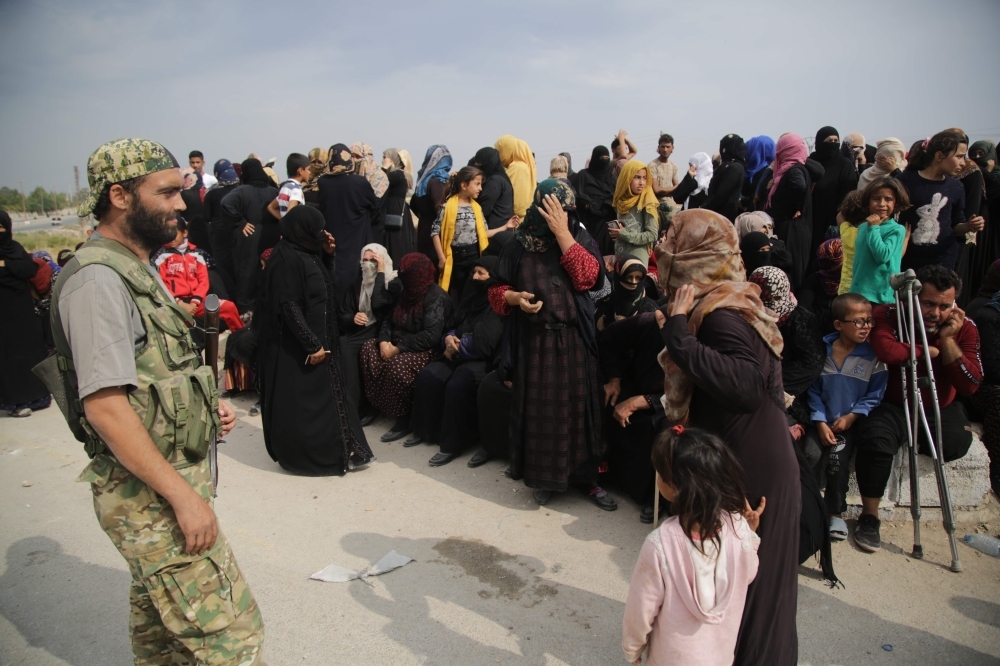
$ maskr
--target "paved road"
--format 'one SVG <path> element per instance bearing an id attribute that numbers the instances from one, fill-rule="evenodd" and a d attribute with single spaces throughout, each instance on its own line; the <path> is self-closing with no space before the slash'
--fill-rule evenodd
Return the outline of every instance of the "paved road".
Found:
<path id="1" fill-rule="evenodd" d="M 638 507 L 618 495 L 619 511 L 608 514 L 576 492 L 554 498 L 548 506 L 537 507 L 524 485 L 503 477 L 504 462 L 494 461 L 474 470 L 465 466 L 469 453 L 447 466 L 432 469 L 426 463 L 438 447 L 380 443 L 379 437 L 392 422 L 383 418 L 365 430 L 379 461 L 344 478 L 302 478 L 284 473 L 265 453 L 260 417 L 248 417 L 249 397 L 234 400 L 239 424 L 220 448 L 221 487 L 215 509 L 260 605 L 266 624 L 265 660 L 273 666 L 342 664 L 587 666 L 626 663 L 620 650 L 622 614 L 632 568 L 649 527 L 638 522 Z M 0 416 L 0 665 L 61 666 L 113 666 L 131 663 L 127 632 L 129 575 L 123 561 L 96 523 L 89 488 L 75 479 L 87 460 L 81 445 L 73 440 L 56 407 L 21 420 Z M 1000 562 L 962 546 L 963 574 L 949 573 L 947 546 L 939 522 L 924 525 L 925 560 L 917 561 L 905 556 L 913 534 L 908 526 L 883 524 L 884 550 L 874 555 L 861 554 L 849 541 L 834 546 L 835 567 L 846 587 L 832 590 L 818 580 L 813 560 L 800 568 L 798 606 L 800 664 L 823 665 L 997 664 L 1000 651 Z M 337 584 L 307 580 L 330 562 L 360 570 L 393 549 L 417 561 L 371 580 Z M 986 519 L 994 535 L 1000 528 L 995 507 Z"/>
<path id="2" fill-rule="evenodd" d="M 66 226 L 78 224 L 79 218 L 74 215 L 62 217 L 58 221 L 51 218 L 42 218 L 25 222 L 17 221 L 14 222 L 14 231 L 19 232 L 43 230 L 50 230 Z"/>

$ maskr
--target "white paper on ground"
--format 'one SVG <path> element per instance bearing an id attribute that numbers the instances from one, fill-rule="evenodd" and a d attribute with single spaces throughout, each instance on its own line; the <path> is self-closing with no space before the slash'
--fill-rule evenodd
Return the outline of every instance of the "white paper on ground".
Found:
<path id="1" fill-rule="evenodd" d="M 332 563 L 320 571 L 311 575 L 310 579 L 326 582 L 346 582 L 356 579 L 360 579 L 366 583 L 369 576 L 379 575 L 397 569 L 415 560 L 392 550 L 370 567 L 360 572 L 351 570 Z"/>

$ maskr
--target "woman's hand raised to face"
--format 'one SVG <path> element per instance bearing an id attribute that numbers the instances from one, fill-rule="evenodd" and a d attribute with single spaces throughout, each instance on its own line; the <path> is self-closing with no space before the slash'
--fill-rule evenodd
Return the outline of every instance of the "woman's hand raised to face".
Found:
<path id="1" fill-rule="evenodd" d="M 335 251 L 336 247 L 335 241 L 333 236 L 329 232 L 324 230 L 323 233 L 324 234 L 323 249 L 326 254 L 331 254 Z"/>
<path id="2" fill-rule="evenodd" d="M 680 287 L 674 295 L 668 306 L 668 312 L 670 316 L 683 315 L 687 315 L 692 308 L 694 302 L 695 292 L 695 287 L 689 283 Z"/>
<path id="3" fill-rule="evenodd" d="M 563 209 L 562 204 L 556 196 L 549 194 L 544 196 L 542 203 L 538 210 L 547 223 L 554 235 L 558 237 L 560 234 L 569 233 L 568 226 L 568 213 Z"/>

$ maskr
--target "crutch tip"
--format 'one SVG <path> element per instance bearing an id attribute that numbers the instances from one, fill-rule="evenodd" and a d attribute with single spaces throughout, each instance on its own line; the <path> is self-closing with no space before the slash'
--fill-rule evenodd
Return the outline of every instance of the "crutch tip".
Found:
<path id="1" fill-rule="evenodd" d="M 952 572 L 959 573 L 963 570 L 961 564 L 958 560 L 953 560 L 950 569 Z"/>
<path id="2" fill-rule="evenodd" d="M 922 546 L 918 545 L 914 545 L 911 555 L 914 559 L 923 559 L 924 555 Z"/>

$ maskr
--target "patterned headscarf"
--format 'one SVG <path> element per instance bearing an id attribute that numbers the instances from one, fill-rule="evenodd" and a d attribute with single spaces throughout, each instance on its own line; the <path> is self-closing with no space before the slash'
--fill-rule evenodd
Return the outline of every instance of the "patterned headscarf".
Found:
<path id="1" fill-rule="evenodd" d="M 741 240 L 748 234 L 752 232 L 759 232 L 764 234 L 770 238 L 774 238 L 773 229 L 773 220 L 770 215 L 762 211 L 753 211 L 739 214 L 735 221 L 735 226 Z"/>
<path id="2" fill-rule="evenodd" d="M 786 273 L 778 267 L 772 266 L 763 266 L 754 270 L 749 277 L 748 281 L 759 286 L 761 291 L 760 298 L 764 305 L 778 316 L 778 326 L 783 325 L 798 305 L 797 300 L 790 290 L 790 282 Z"/>
<path id="3" fill-rule="evenodd" d="M 327 150 L 320 147 L 316 147 L 309 151 L 308 156 L 310 162 L 309 166 L 310 176 L 309 180 L 302 187 L 304 191 L 318 192 L 318 183 L 319 177 L 323 174 L 327 164 L 329 154 Z"/>
<path id="4" fill-rule="evenodd" d="M 392 316 L 394 323 L 398 324 L 423 316 L 423 300 L 431 287 L 435 284 L 436 272 L 435 266 L 425 254 L 418 252 L 412 252 L 401 257 L 398 275 L 404 287 Z"/>
<path id="5" fill-rule="evenodd" d="M 788 133 L 781 136 L 776 145 L 776 155 L 773 181 L 768 195 L 767 206 L 771 207 L 774 194 L 781 180 L 786 172 L 797 164 L 804 164 L 809 155 L 805 143 L 799 135 L 792 133 Z"/>
<path id="6" fill-rule="evenodd" d="M 658 200 L 652 189 L 652 180 L 645 164 L 638 160 L 630 160 L 623 165 L 618 177 L 613 198 L 613 204 L 620 215 L 626 213 L 634 207 L 647 211 L 656 219 L 658 219 Z M 643 190 L 638 194 L 632 194 L 630 186 L 633 178 L 640 170 L 647 170 L 647 178 Z"/>
<path id="7" fill-rule="evenodd" d="M 736 231 L 732 223 L 717 213 L 702 209 L 689 209 L 674 216 L 665 240 L 656 247 L 657 261 L 660 281 L 671 300 L 682 285 L 690 284 L 695 287 L 695 304 L 688 316 L 688 330 L 695 336 L 706 315 L 717 309 L 730 309 L 742 316 L 754 329 L 775 356 L 780 357 L 784 342 L 777 328 L 777 318 L 761 303 L 759 286 L 747 282 L 740 256 Z M 687 420 L 693 388 L 692 379 L 670 358 L 665 348 L 657 358 L 665 373 L 663 400 L 667 418 L 683 424 Z"/>
<path id="8" fill-rule="evenodd" d="M 822 289 L 827 296 L 833 297 L 838 294 L 844 257 L 842 240 L 838 238 L 828 240 L 821 244 L 817 251 L 819 273 Z"/>
<path id="9" fill-rule="evenodd" d="M 430 179 L 434 178 L 443 183 L 447 182 L 452 165 L 452 156 L 445 145 L 434 145 L 428 148 L 422 167 L 419 171 L 414 196 L 422 196 L 426 194 Z"/>
<path id="10" fill-rule="evenodd" d="M 558 198 L 565 210 L 572 210 L 576 209 L 575 195 L 572 188 L 566 179 L 559 178 L 549 178 L 540 183 L 535 192 L 533 202 L 526 214 L 524 219 L 517 227 L 514 232 L 515 237 L 528 252 L 544 252 L 548 250 L 555 238 L 546 221 L 539 212 L 544 196 L 548 194 L 553 194 Z"/>
<path id="11" fill-rule="evenodd" d="M 368 180 L 372 187 L 377 198 L 381 198 L 388 188 L 388 177 L 373 157 L 372 149 L 369 145 L 358 142 L 351 146 L 351 152 L 355 162 L 355 172 Z"/>
<path id="12" fill-rule="evenodd" d="M 328 158 L 324 176 L 338 176 L 354 172 L 354 160 L 351 152 L 345 144 L 339 143 L 331 146 L 328 152 Z"/>

